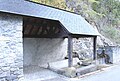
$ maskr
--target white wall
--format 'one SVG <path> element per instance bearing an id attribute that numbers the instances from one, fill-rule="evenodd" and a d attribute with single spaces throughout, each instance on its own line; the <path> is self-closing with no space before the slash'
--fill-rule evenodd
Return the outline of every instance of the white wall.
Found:
<path id="1" fill-rule="evenodd" d="M 120 46 L 115 46 L 117 47 L 112 47 L 113 53 L 113 63 L 120 63 Z"/>
<path id="2" fill-rule="evenodd" d="M 23 49 L 24 55 L 24 66 L 34 65 L 41 66 L 41 67 L 47 65 L 48 62 L 51 62 L 60 60 L 64 59 L 64 58 L 67 54 L 67 39 L 59 38 L 52 39 L 48 38 L 50 39 L 44 38 L 24 38 L 24 43 L 23 47 L 24 45 L 24 51 Z"/>

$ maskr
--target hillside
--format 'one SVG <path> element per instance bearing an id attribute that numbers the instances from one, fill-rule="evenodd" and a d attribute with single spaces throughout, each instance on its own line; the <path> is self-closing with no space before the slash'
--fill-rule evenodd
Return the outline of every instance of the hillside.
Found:
<path id="1" fill-rule="evenodd" d="M 33 1 L 40 3 L 45 4 L 56 7 L 63 9 L 79 14 L 85 18 L 88 22 L 96 28 L 98 29 L 98 31 L 104 36 L 101 36 L 101 37 L 103 41 L 106 40 L 106 39 L 118 44 L 120 44 L 120 1 L 114 0 L 30 0 Z"/>

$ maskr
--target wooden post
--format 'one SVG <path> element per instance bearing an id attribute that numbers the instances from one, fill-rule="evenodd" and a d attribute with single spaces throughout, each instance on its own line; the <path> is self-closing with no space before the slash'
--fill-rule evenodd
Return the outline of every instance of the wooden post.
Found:
<path id="1" fill-rule="evenodd" d="M 70 36 L 68 36 L 68 67 L 72 67 L 73 63 L 72 55 L 73 47 L 72 37 Z"/>
<path id="2" fill-rule="evenodd" d="M 93 38 L 93 60 L 96 60 L 97 58 L 96 46 L 97 44 L 97 36 Z"/>

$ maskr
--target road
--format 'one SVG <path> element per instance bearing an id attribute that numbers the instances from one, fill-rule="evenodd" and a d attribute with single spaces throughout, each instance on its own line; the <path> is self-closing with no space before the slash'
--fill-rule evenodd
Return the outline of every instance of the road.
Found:
<path id="1" fill-rule="evenodd" d="M 116 65 L 111 67 L 107 69 L 106 69 L 103 71 L 99 73 L 98 73 L 88 76 L 82 78 L 78 78 L 80 79 L 75 81 L 119 81 L 120 81 L 120 65 Z M 76 80 L 72 80 L 74 81 Z"/>

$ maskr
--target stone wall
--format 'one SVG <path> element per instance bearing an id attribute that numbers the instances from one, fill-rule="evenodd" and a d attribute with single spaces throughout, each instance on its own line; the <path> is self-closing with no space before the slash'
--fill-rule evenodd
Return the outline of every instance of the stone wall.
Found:
<path id="1" fill-rule="evenodd" d="M 78 39 L 74 38 L 73 41 L 73 52 L 75 52 L 80 56 L 78 57 L 82 60 L 83 58 L 84 60 L 87 59 L 92 59 L 93 57 L 93 38 L 80 38 Z"/>
<path id="2" fill-rule="evenodd" d="M 23 51 L 22 36 L 22 17 L 8 14 L 2 13 L 0 13 L 0 37 L 3 37 L 3 38 L 1 38 L 0 43 L 0 81 L 23 81 Z M 3 39 L 4 38 L 5 38 L 5 40 Z"/>
<path id="3" fill-rule="evenodd" d="M 24 52 L 23 50 L 24 54 L 24 66 L 33 66 L 47 67 L 46 65 L 48 64 L 46 63 L 57 61 L 64 59 L 64 58 L 67 54 L 67 39 L 59 38 L 53 38 L 55 39 L 47 38 L 24 38 L 24 44 L 23 48 L 24 46 Z"/>

